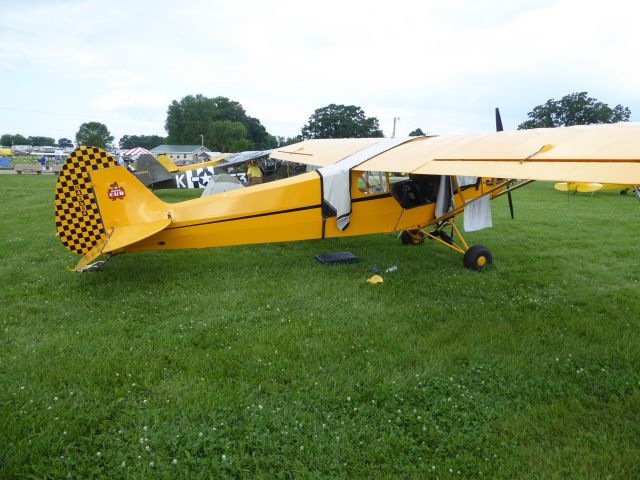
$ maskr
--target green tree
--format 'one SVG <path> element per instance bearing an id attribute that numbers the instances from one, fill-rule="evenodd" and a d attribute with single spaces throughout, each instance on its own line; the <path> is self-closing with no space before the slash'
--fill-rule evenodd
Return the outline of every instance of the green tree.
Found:
<path id="1" fill-rule="evenodd" d="M 379 123 L 377 118 L 373 117 L 366 117 L 364 111 L 359 107 L 351 105 L 341 105 L 331 104 L 325 107 L 317 109 L 310 117 L 307 124 L 302 129 L 302 137 L 306 139 L 319 138 L 351 138 L 374 137 L 383 137 L 383 133 L 379 128 Z"/>
<path id="2" fill-rule="evenodd" d="M 141 147 L 150 150 L 166 142 L 166 138 L 161 136 L 155 135 L 124 135 L 119 142 L 119 147 L 122 149 L 129 149 L 137 147 Z"/>
<path id="3" fill-rule="evenodd" d="M 409 133 L 410 138 L 411 137 L 418 136 L 424 136 L 425 134 L 422 130 L 421 128 L 416 128 L 416 129 Z"/>
<path id="4" fill-rule="evenodd" d="M 204 135 L 204 143 L 209 148 L 216 149 L 211 136 L 212 122 L 223 121 L 240 122 L 245 127 L 249 148 L 265 149 L 275 147 L 276 143 L 274 137 L 269 135 L 258 119 L 248 116 L 240 103 L 221 96 L 209 98 L 199 94 L 184 97 L 179 101 L 174 100 L 168 107 L 165 128 L 168 134 L 167 143 L 172 144 L 199 144 L 201 139 L 200 134 Z"/>
<path id="5" fill-rule="evenodd" d="M 57 143 L 58 147 L 63 148 L 73 147 L 74 146 L 72 141 L 70 139 L 64 138 L 60 138 Z"/>
<path id="6" fill-rule="evenodd" d="M 301 135 L 295 135 L 297 136 L 289 137 L 279 136 L 275 137 L 276 141 L 276 144 L 274 148 L 277 147 L 281 147 L 289 145 L 303 141 L 303 139 Z"/>
<path id="7" fill-rule="evenodd" d="M 588 96 L 587 92 L 578 92 L 564 96 L 559 100 L 549 99 L 545 104 L 537 106 L 528 114 L 529 119 L 519 125 L 517 129 L 546 128 L 565 126 L 610 123 L 628 121 L 631 113 L 628 107 L 617 105 L 612 108 L 606 104 Z"/>
<path id="8" fill-rule="evenodd" d="M 278 141 L 276 137 L 272 135 L 267 133 L 267 137 L 266 137 L 264 142 L 262 145 L 262 149 L 272 149 L 277 147 L 278 145 Z"/>
<path id="9" fill-rule="evenodd" d="M 55 144 L 55 139 L 50 137 L 36 136 L 29 136 L 27 139 L 29 145 L 36 146 L 54 146 Z"/>
<path id="10" fill-rule="evenodd" d="M 114 138 L 110 133 L 106 125 L 99 122 L 88 122 L 82 124 L 76 134 L 76 145 L 93 146 L 103 148 L 109 147 Z"/>
<path id="11" fill-rule="evenodd" d="M 19 134 L 14 135 L 10 134 L 4 134 L 0 139 L 0 143 L 5 146 L 18 145 L 29 145 L 28 139 L 25 137 Z"/>
<path id="12" fill-rule="evenodd" d="M 13 145 L 28 145 L 28 141 L 26 137 L 22 136 L 21 134 L 17 134 L 13 136 Z"/>
<path id="13" fill-rule="evenodd" d="M 221 120 L 212 122 L 209 139 L 213 149 L 224 153 L 229 152 L 237 152 L 249 150 L 251 147 L 251 143 L 247 136 L 247 129 L 240 121 Z"/>

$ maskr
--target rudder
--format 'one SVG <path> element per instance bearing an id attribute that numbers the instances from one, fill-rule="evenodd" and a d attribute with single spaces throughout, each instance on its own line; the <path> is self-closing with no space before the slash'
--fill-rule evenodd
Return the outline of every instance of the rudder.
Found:
<path id="1" fill-rule="evenodd" d="M 89 174 L 93 171 L 117 166 L 115 159 L 101 148 L 81 146 L 71 153 L 65 162 L 56 184 L 55 211 L 56 234 L 65 247 L 72 252 L 84 255 L 93 247 L 106 237 L 106 232 Z"/>

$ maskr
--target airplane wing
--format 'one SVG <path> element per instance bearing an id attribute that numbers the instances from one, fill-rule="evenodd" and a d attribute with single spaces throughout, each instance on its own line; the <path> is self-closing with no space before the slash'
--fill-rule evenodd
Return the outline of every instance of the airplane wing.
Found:
<path id="1" fill-rule="evenodd" d="M 356 138 L 354 139 L 323 139 L 309 140 L 275 149 L 269 157 L 273 159 L 305 164 L 314 166 L 323 167 L 331 165 L 365 148 L 388 139 L 382 138 Z"/>
<path id="2" fill-rule="evenodd" d="M 354 167 L 358 171 L 409 172 L 419 174 L 472 176 L 538 180 L 559 180 L 581 182 L 640 184 L 640 124 L 628 123 L 566 127 L 548 129 L 537 129 L 474 135 L 460 135 L 436 137 L 420 137 L 388 150 Z"/>

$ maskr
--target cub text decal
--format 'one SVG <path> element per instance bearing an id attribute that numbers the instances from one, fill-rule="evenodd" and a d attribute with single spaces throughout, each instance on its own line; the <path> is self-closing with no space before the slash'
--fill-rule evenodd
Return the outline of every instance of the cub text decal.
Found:
<path id="1" fill-rule="evenodd" d="M 108 192 L 108 196 L 110 200 L 124 199 L 125 197 L 125 193 L 124 189 L 118 186 L 117 182 L 111 184 L 109 189 Z"/>

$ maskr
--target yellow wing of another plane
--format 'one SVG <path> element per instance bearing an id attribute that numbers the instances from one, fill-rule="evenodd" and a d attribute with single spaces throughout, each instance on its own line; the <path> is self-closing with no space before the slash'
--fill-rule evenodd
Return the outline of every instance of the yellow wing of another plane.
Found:
<path id="1" fill-rule="evenodd" d="M 591 193 L 603 190 L 618 190 L 623 193 L 632 187 L 632 185 L 626 184 L 606 184 L 595 182 L 560 182 L 553 185 L 556 190 L 565 192 L 569 191 L 583 193 Z"/>
<path id="2" fill-rule="evenodd" d="M 200 168 L 204 168 L 217 165 L 225 159 L 234 153 L 224 153 L 219 155 L 218 155 L 205 162 L 187 165 L 177 166 L 177 172 L 181 173 Z"/>
<path id="3" fill-rule="evenodd" d="M 216 165 L 226 158 L 232 155 L 232 153 L 225 153 L 216 156 L 205 162 L 198 163 L 186 165 L 178 166 L 167 156 L 165 154 L 161 154 L 157 156 L 157 161 L 171 173 L 181 173 L 200 168 L 203 168 Z"/>
<path id="4" fill-rule="evenodd" d="M 178 167 L 168 156 L 164 154 L 161 154 L 157 156 L 157 161 L 168 171 L 172 173 L 174 173 L 178 171 Z"/>

